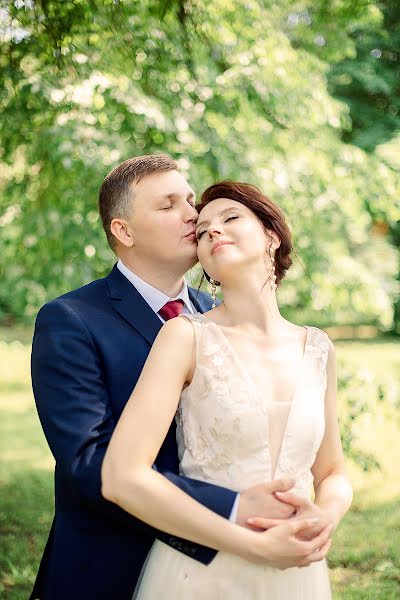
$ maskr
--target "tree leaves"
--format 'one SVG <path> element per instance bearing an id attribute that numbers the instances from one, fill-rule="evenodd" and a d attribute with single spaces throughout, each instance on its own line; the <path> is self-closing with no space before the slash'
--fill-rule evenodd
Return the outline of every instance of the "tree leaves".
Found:
<path id="1" fill-rule="evenodd" d="M 216 179 L 231 178 L 256 183 L 285 210 L 292 226 L 296 250 L 306 272 L 295 262 L 279 295 L 285 313 L 299 321 L 323 325 L 333 323 L 372 323 L 383 329 L 393 329 L 393 304 L 398 290 L 392 281 L 398 270 L 393 242 L 399 216 L 399 187 L 396 137 L 387 142 L 392 121 L 378 118 L 370 93 L 389 96 L 397 85 L 393 70 L 377 70 L 378 59 L 368 55 L 371 70 L 358 68 L 360 42 L 354 32 L 369 30 L 387 40 L 386 48 L 393 48 L 397 33 L 386 25 L 386 13 L 374 2 L 306 3 L 290 1 L 274 4 L 259 0 L 249 0 L 244 7 L 228 0 L 186 2 L 120 1 L 63 2 L 18 0 L 0 3 L 4 22 L 0 44 L 0 107 L 3 117 L 0 126 L 0 208 L 1 260 L 0 316 L 31 317 L 45 300 L 106 273 L 113 260 L 96 214 L 97 191 L 107 171 L 129 156 L 163 150 L 172 154 L 199 193 Z M 366 137 L 367 145 L 354 146 Z M 357 90 L 345 98 L 345 90 Z"/>

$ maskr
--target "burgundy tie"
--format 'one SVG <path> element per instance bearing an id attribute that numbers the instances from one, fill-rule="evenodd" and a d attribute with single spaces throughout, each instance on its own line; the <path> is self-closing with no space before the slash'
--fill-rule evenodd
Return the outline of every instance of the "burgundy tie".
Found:
<path id="1" fill-rule="evenodd" d="M 184 304 L 182 300 L 176 300 L 168 302 L 163 306 L 159 312 L 160 316 L 166 321 L 172 318 L 176 317 L 182 313 Z"/>

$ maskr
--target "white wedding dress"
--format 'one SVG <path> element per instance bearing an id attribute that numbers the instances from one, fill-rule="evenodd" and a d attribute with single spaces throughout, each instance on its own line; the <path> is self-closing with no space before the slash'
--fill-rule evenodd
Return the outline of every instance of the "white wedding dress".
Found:
<path id="1" fill-rule="evenodd" d="M 306 342 L 296 389 L 291 401 L 270 402 L 264 386 L 255 383 L 255 371 L 223 328 L 199 313 L 193 316 L 181 315 L 192 322 L 196 338 L 196 367 L 191 384 L 182 392 L 177 419 L 180 465 L 181 473 L 189 477 L 223 486 L 239 492 L 259 483 L 282 477 L 293 477 L 296 481 L 294 492 L 309 497 L 313 479 L 311 469 L 324 433 L 324 398 L 326 386 L 326 367 L 329 345 L 328 336 L 322 331 L 313 327 L 306 327 Z M 307 567 L 282 570 L 251 563 L 237 556 L 221 552 L 206 566 L 157 540 L 153 545 L 134 596 L 136 600 L 329 600 L 331 596 L 326 560 L 314 563 Z"/>

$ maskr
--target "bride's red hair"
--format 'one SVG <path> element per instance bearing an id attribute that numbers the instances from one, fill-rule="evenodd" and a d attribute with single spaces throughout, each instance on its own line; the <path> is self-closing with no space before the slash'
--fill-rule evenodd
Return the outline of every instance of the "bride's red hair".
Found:
<path id="1" fill-rule="evenodd" d="M 285 275 L 292 263 L 290 255 L 293 249 L 291 234 L 283 213 L 280 208 L 276 205 L 254 185 L 227 180 L 209 186 L 203 193 L 200 202 L 196 207 L 199 214 L 206 205 L 219 198 L 227 198 L 238 202 L 242 204 L 252 211 L 262 223 L 266 230 L 273 231 L 278 237 L 280 241 L 280 245 L 275 252 L 275 266 L 276 282 L 278 285 Z"/>

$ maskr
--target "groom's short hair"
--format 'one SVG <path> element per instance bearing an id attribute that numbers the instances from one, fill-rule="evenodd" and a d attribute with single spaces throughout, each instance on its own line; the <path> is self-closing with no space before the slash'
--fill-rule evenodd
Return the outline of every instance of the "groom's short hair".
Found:
<path id="1" fill-rule="evenodd" d="M 109 244 L 112 250 L 115 251 L 116 241 L 110 227 L 112 220 L 116 218 L 127 219 L 131 213 L 133 206 L 132 201 L 134 196 L 132 186 L 133 183 L 138 183 L 146 176 L 157 173 L 174 170 L 178 170 L 178 166 L 175 160 L 168 155 L 159 153 L 161 154 L 145 155 L 131 158 L 118 165 L 106 176 L 100 188 L 99 195 L 99 211 L 105 233 Z"/>

